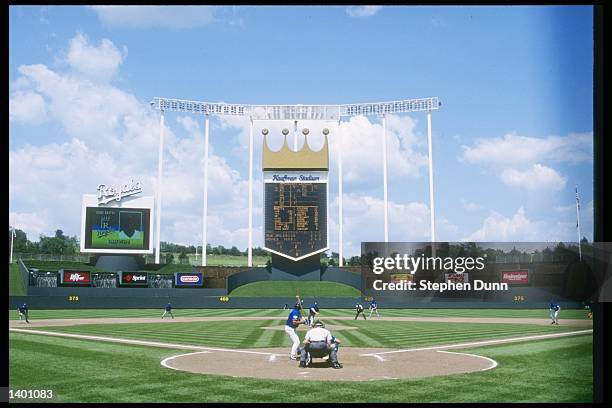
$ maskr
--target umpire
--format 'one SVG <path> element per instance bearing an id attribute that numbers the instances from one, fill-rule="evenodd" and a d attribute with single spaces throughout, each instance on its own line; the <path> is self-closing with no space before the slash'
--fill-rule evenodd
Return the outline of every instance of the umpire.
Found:
<path id="1" fill-rule="evenodd" d="M 364 308 L 362 304 L 361 303 L 357 303 L 355 308 L 356 310 L 356 314 L 354 320 L 357 320 L 358 316 L 361 314 L 365 321 L 366 320 L 367 320 L 364 312 Z"/>
<path id="2" fill-rule="evenodd" d="M 337 360 L 338 342 L 334 339 L 329 330 L 325 329 L 325 325 L 321 321 L 318 320 L 314 322 L 314 327 L 307 332 L 304 339 L 304 345 L 300 354 L 300 367 L 306 367 L 306 362 L 309 353 L 311 357 L 323 357 L 329 355 L 329 360 L 333 369 L 339 369 L 343 367 Z"/>

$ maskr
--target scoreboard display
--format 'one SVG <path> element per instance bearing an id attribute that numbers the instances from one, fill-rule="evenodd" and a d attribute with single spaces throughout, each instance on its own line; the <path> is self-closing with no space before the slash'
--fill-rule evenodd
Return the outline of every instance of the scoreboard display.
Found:
<path id="1" fill-rule="evenodd" d="M 265 248 L 295 260 L 321 251 L 327 248 L 327 183 L 280 183 L 265 183 L 265 202 L 264 206 L 265 232 Z"/>
<path id="2" fill-rule="evenodd" d="M 85 249 L 115 249 L 138 250 L 149 250 L 149 226 L 151 214 L 149 208 L 124 208 L 102 207 L 87 207 L 86 211 L 85 228 Z"/>

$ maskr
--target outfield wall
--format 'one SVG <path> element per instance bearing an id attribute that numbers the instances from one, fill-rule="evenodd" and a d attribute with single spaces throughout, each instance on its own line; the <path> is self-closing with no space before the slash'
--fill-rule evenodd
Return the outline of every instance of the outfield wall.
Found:
<path id="1" fill-rule="evenodd" d="M 337 267 L 327 267 L 321 276 L 321 281 L 328 281 L 340 283 L 348 285 L 354 287 L 360 291 L 361 291 L 361 274 L 347 271 L 341 269 Z"/>

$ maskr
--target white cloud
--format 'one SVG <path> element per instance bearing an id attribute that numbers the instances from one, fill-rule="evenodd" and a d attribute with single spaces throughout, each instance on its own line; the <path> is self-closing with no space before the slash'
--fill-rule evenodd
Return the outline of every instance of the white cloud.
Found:
<path id="1" fill-rule="evenodd" d="M 488 217 L 484 219 L 481 228 L 480 228 L 467 237 L 461 239 L 461 241 L 469 241 L 484 242 L 489 241 L 493 242 L 498 241 L 502 242 L 507 241 L 535 241 L 542 240 L 544 236 L 543 231 L 543 222 L 530 220 L 526 215 L 524 208 L 520 207 L 515 214 L 510 217 L 506 217 L 496 212 L 492 212 Z"/>
<path id="2" fill-rule="evenodd" d="M 188 28 L 205 26 L 215 21 L 214 14 L 214 8 L 209 6 L 91 6 L 103 23 L 110 26 L 133 28 Z"/>
<path id="3" fill-rule="evenodd" d="M 483 208 L 483 206 L 479 204 L 472 202 L 470 202 L 464 199 L 462 199 L 460 200 L 462 208 L 468 211 L 477 211 Z"/>
<path id="4" fill-rule="evenodd" d="M 15 228 L 24 231 L 30 241 L 38 241 L 39 236 L 42 234 L 49 236 L 49 232 L 52 227 L 48 222 L 48 212 L 43 210 L 39 212 L 24 213 L 14 212 L 9 212 L 9 224 Z"/>
<path id="5" fill-rule="evenodd" d="M 76 138 L 85 142 L 95 150 L 115 149 L 123 154 L 133 153 L 128 159 L 135 160 L 137 156 L 148 153 L 155 154 L 159 131 L 158 119 L 155 114 L 133 96 L 107 83 L 93 82 L 89 79 L 56 72 L 41 64 L 19 66 L 18 70 L 31 86 L 31 91 L 42 95 L 47 102 L 46 109 L 48 118 L 60 121 L 69 138 Z"/>
<path id="6" fill-rule="evenodd" d="M 352 7 L 348 7 L 346 10 L 347 15 L 351 17 L 367 17 L 372 16 L 378 13 L 382 8 L 382 6 L 356 6 Z"/>
<path id="7" fill-rule="evenodd" d="M 382 179 L 383 169 L 382 124 L 373 123 L 367 118 L 363 116 L 352 117 L 348 122 L 342 122 L 343 181 L 349 184 L 353 183 L 363 186 L 373 183 L 379 183 Z M 422 136 L 415 133 L 416 121 L 408 116 L 387 115 L 387 156 L 389 183 L 391 178 L 418 177 L 421 168 L 427 166 L 427 156 L 416 151 L 417 147 L 422 146 Z M 335 166 L 338 146 L 336 138 L 332 138 L 332 159 Z"/>
<path id="8" fill-rule="evenodd" d="M 459 160 L 492 168 L 504 184 L 532 191 L 541 190 L 558 191 L 565 187 L 567 178 L 549 165 L 544 163 L 553 163 L 576 164 L 592 161 L 593 155 L 593 133 L 570 134 L 564 137 L 554 136 L 543 138 L 526 137 L 510 133 L 499 138 L 483 139 L 478 139 L 472 147 L 462 145 L 463 153 Z"/>
<path id="9" fill-rule="evenodd" d="M 345 258 L 360 254 L 361 248 L 361 242 L 376 242 L 384 240 L 384 201 L 379 198 L 361 194 L 344 194 L 343 199 L 343 254 Z M 388 201 L 388 225 L 390 241 L 429 241 L 431 237 L 429 208 L 425 203 L 416 202 L 400 203 Z M 332 251 L 338 252 L 338 208 L 339 204 L 337 196 L 330 204 L 328 223 Z M 452 239 L 457 232 L 457 227 L 438 215 L 436 219 L 436 232 L 438 240 L 443 239 Z"/>
<path id="10" fill-rule="evenodd" d="M 123 46 L 123 51 L 119 51 L 111 41 L 107 39 L 103 39 L 97 47 L 90 45 L 86 36 L 80 33 L 70 40 L 70 46 L 65 58 L 66 62 L 84 76 L 98 80 L 109 80 L 114 77 L 119 66 L 127 55 L 127 48 Z"/>
<path id="11" fill-rule="evenodd" d="M 80 235 L 81 194 L 95 193 L 96 186 L 101 183 L 116 185 L 131 177 L 142 181 L 146 195 L 153 195 L 156 189 L 159 134 L 159 115 L 134 96 L 103 81 L 53 70 L 41 64 L 19 66 L 21 76 L 15 82 L 16 94 L 38 94 L 48 102 L 45 106 L 48 119 L 59 123 L 68 141 L 59 143 L 34 146 L 27 144 L 9 152 L 9 199 L 14 214 L 29 214 L 29 218 L 20 215 L 23 225 L 30 225 L 28 232 L 36 238 L 40 233 L 53 234 L 55 228 L 61 228 L 69 235 Z M 162 239 L 195 243 L 194 232 L 198 232 L 201 240 L 201 222 L 203 191 L 203 133 L 199 121 L 187 116 L 179 116 L 174 123 L 167 119 L 164 134 L 163 202 Z M 245 236 L 239 243 L 246 243 L 247 210 L 248 184 L 224 158 L 214 154 L 215 139 L 211 137 L 209 156 L 209 214 L 218 217 L 216 223 L 209 225 L 209 242 L 222 245 L 237 244 L 225 240 Z M 256 203 L 261 202 L 261 190 L 254 188 L 255 216 L 262 213 Z M 172 124 L 181 136 L 174 133 Z"/>
<path id="12" fill-rule="evenodd" d="M 545 138 L 527 137 L 511 133 L 498 138 L 484 139 L 478 139 L 473 147 L 463 145 L 463 152 L 462 159 L 470 163 L 497 166 L 524 166 L 547 160 L 574 164 L 593 160 L 593 133 L 570 134 L 566 136 L 549 136 Z"/>
<path id="13" fill-rule="evenodd" d="M 19 122 L 33 124 L 39 124 L 43 122 L 47 119 L 47 111 L 44 99 L 40 94 L 30 91 L 15 91 L 9 101 L 9 120 L 13 120 Z"/>
<path id="14" fill-rule="evenodd" d="M 533 191 L 551 190 L 556 191 L 563 189 L 565 187 L 567 179 L 558 174 L 555 170 L 549 167 L 536 163 L 532 167 L 525 171 L 521 171 L 513 168 L 504 169 L 501 174 L 501 179 L 505 184 L 516 187 L 521 187 Z"/>

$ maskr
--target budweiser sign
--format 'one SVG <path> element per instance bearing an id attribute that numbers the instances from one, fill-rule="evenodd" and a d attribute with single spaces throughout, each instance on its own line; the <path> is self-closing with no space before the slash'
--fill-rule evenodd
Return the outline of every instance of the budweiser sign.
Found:
<path id="1" fill-rule="evenodd" d="M 502 275 L 501 277 L 502 283 L 513 284 L 529 284 L 529 270 L 519 270 L 517 271 L 502 271 Z"/>

